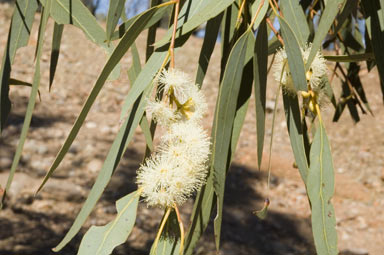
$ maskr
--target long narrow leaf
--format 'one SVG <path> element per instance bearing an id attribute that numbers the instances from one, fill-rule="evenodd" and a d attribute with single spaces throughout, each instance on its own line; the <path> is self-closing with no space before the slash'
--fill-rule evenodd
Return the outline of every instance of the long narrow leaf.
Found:
<path id="1" fill-rule="evenodd" d="M 135 102 L 132 109 L 129 114 L 125 119 L 115 139 L 105 160 L 102 168 L 82 208 L 70 229 L 62 241 L 55 247 L 55 251 L 61 250 L 78 232 L 93 209 L 108 183 L 112 175 L 119 163 L 143 115 L 147 99 L 153 87 L 153 78 L 161 67 L 162 63 L 161 61 L 148 61 L 137 78 L 133 87 L 138 86 L 143 86 L 146 88 L 142 97 L 139 97 Z M 166 52 L 155 52 L 151 58 L 155 59 L 164 59 L 167 54 Z"/>
<path id="2" fill-rule="evenodd" d="M 229 167 L 228 157 L 234 119 L 235 117 L 237 100 L 239 93 L 245 60 L 248 42 L 253 36 L 252 32 L 248 31 L 239 38 L 229 56 L 227 66 L 220 87 L 215 114 L 214 127 L 212 134 L 213 143 L 212 148 L 211 171 L 214 171 L 214 186 L 217 197 L 217 214 L 214 223 L 215 238 L 217 251 L 219 249 L 221 228 L 222 214 L 224 198 L 225 181 L 228 165 Z M 252 53 L 253 51 L 254 44 L 252 44 Z"/>
<path id="3" fill-rule="evenodd" d="M 110 56 L 113 52 L 113 46 L 107 44 L 106 39 L 106 33 L 96 20 L 96 19 L 82 2 L 81 0 L 52 0 L 51 14 L 52 18 L 59 24 L 71 24 L 81 29 L 84 33 L 91 41 L 100 46 L 104 49 L 107 55 Z M 118 78 L 120 70 L 120 65 L 116 65 L 114 70 L 108 78 L 111 80 Z M 43 6 L 46 3 L 42 2 Z"/>
<path id="4" fill-rule="evenodd" d="M 293 31 L 295 31 L 298 40 L 301 46 L 303 47 L 307 41 L 310 33 L 306 18 L 302 8 L 299 2 L 301 1 L 297 0 L 290 0 L 288 1 L 281 1 L 280 5 L 284 14 L 284 17 L 288 23 L 292 27 Z"/>
<path id="5" fill-rule="evenodd" d="M 324 56 L 325 59 L 329 61 L 336 62 L 356 62 L 365 61 L 374 60 L 375 58 L 374 54 L 370 52 L 366 52 L 368 53 L 362 53 L 351 55 L 328 55 Z"/>
<path id="6" fill-rule="evenodd" d="M 380 5 L 383 1 L 375 0 L 362 0 L 361 3 L 365 12 L 366 18 L 366 24 L 368 35 L 371 40 L 370 40 L 375 57 L 380 78 L 381 82 L 381 89 L 383 96 L 384 101 L 384 47 L 383 49 L 384 41 L 384 35 L 383 31 L 384 29 L 384 25 L 382 22 L 384 18 L 384 6 Z"/>
<path id="7" fill-rule="evenodd" d="M 53 35 L 52 40 L 52 45 L 50 63 L 49 85 L 49 90 L 51 90 L 56 69 L 59 57 L 60 51 L 61 40 L 63 32 L 64 26 L 64 25 L 55 22 L 54 25 Z"/>
<path id="8" fill-rule="evenodd" d="M 86 255 L 90 254 L 99 255 L 110 255 L 115 247 L 125 242 L 132 230 L 135 223 L 140 193 L 136 192 L 131 193 L 120 199 L 116 202 L 117 214 L 114 220 L 104 226 L 92 226 L 83 237 L 79 248 L 78 255 Z"/>
<path id="9" fill-rule="evenodd" d="M 0 71 L 0 80 L 1 84 L 0 95 L 0 135 L 5 127 L 5 124 L 11 109 L 11 103 L 9 97 L 9 81 L 11 70 L 11 66 L 13 63 L 17 49 L 26 45 L 28 41 L 31 31 L 35 13 L 38 6 L 36 0 L 20 0 L 15 2 L 15 7 L 10 26 L 7 42 L 3 56 L 2 63 Z"/>
<path id="10" fill-rule="evenodd" d="M 225 10 L 226 8 L 234 2 L 234 0 L 198 0 L 195 8 L 193 10 L 188 3 L 184 4 L 183 8 L 180 12 L 179 18 L 183 20 L 183 24 L 179 23 L 178 27 L 181 31 L 180 36 L 185 35 L 192 31 L 200 25 L 212 18 L 215 17 Z M 170 41 L 172 35 L 173 25 L 169 30 L 166 36 L 155 44 L 157 46 L 162 46 L 166 44 Z M 186 11 L 189 14 L 185 14 Z M 188 18 L 188 20 L 184 19 Z"/>
<path id="11" fill-rule="evenodd" d="M 264 144 L 265 126 L 265 119 L 266 97 L 267 75 L 268 53 L 268 43 L 267 26 L 265 20 L 260 24 L 255 43 L 253 63 L 254 73 L 254 86 L 255 96 L 256 118 L 257 144 L 258 166 L 260 170 L 262 158 Z"/>
<path id="12" fill-rule="evenodd" d="M 327 1 L 326 4 L 324 11 L 321 17 L 320 22 L 313 41 L 311 50 L 307 60 L 306 66 L 306 70 L 308 70 L 317 52 L 320 48 L 322 43 L 330 28 L 335 18 L 343 4 L 346 0 L 334 0 L 332 1 Z"/>
<path id="13" fill-rule="evenodd" d="M 142 14 L 128 30 L 117 46 L 105 65 L 96 82 L 80 113 L 71 130 L 67 138 L 51 166 L 37 192 L 41 189 L 59 165 L 63 159 L 77 135 L 90 109 L 108 77 L 112 71 L 124 55 L 140 33 L 146 27 L 146 23 L 150 20 L 152 16 L 157 10 L 165 7 L 153 8 Z M 130 99 L 132 100 L 127 103 L 129 108 L 145 88 L 142 86 L 136 86 L 142 88 L 139 92 L 134 94 Z M 128 94 L 131 95 L 132 91 Z M 148 86 L 148 83 L 144 84 Z"/>
<path id="14" fill-rule="evenodd" d="M 305 184 L 306 183 L 308 171 L 308 162 L 305 143 L 303 130 L 301 122 L 301 118 L 299 105 L 297 97 L 292 97 L 286 94 L 283 94 L 283 99 L 286 118 L 289 135 L 290 137 L 291 145 L 294 155 L 296 163 L 299 169 L 300 174 Z"/>
<path id="15" fill-rule="evenodd" d="M 125 12 L 124 8 L 122 8 L 125 4 L 125 0 L 116 0 L 112 1 L 109 1 L 109 7 L 106 22 L 106 31 L 107 41 L 109 42 L 115 29 L 120 17 L 122 12 L 124 11 Z"/>
<path id="16" fill-rule="evenodd" d="M 312 215 L 312 226 L 317 254 L 327 254 L 329 255 L 338 254 L 337 249 L 337 239 L 335 214 L 334 209 L 331 203 L 331 199 L 334 193 L 334 174 L 331 151 L 325 130 L 321 122 L 315 135 L 311 148 L 310 155 L 310 167 L 307 182 L 308 195 L 311 203 Z"/>
<path id="17" fill-rule="evenodd" d="M 26 113 L 21 133 L 15 154 L 13 160 L 10 172 L 8 177 L 7 182 L 0 204 L 0 210 L 6 196 L 6 195 L 10 188 L 13 180 L 14 175 L 18 166 L 20 160 L 24 145 L 28 132 L 32 117 L 33 112 L 40 83 L 40 61 L 44 39 L 44 34 L 49 15 L 50 0 L 47 0 L 47 8 L 43 9 L 42 17 L 40 23 L 40 36 L 37 47 L 36 63 L 33 81 L 32 88 L 29 99 Z"/>
<path id="18" fill-rule="evenodd" d="M 197 84 L 201 87 L 203 83 L 204 78 L 208 68 L 209 62 L 216 44 L 217 37 L 219 32 L 220 26 L 223 16 L 223 14 L 219 14 L 218 16 L 208 21 L 205 30 L 205 34 L 203 43 L 200 54 L 198 63 L 198 67 L 195 80 L 196 84 Z"/>
<path id="19" fill-rule="evenodd" d="M 305 69 L 299 42 L 295 33 L 285 19 L 279 16 L 279 20 L 285 45 L 285 49 L 287 54 L 289 68 L 296 90 L 307 91 L 307 84 L 305 74 Z"/>

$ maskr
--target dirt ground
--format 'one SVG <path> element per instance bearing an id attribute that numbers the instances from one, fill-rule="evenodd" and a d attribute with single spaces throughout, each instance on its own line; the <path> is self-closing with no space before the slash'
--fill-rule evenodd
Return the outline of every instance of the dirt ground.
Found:
<path id="1" fill-rule="evenodd" d="M 65 235 L 81 207 L 100 169 L 119 126 L 120 111 L 125 96 L 130 89 L 126 72 L 131 63 L 130 53 L 123 58 L 120 80 L 106 83 L 80 133 L 63 162 L 41 192 L 35 198 L 33 195 L 73 124 L 106 59 L 103 50 L 85 39 L 84 35 L 75 27 L 65 26 L 59 62 L 52 90 L 48 91 L 50 49 L 53 25 L 49 23 L 42 60 L 41 101 L 37 102 L 30 130 L 21 161 L 4 210 L 0 211 L 0 255 L 37 255 L 54 254 L 51 250 Z M 266 137 L 262 168 L 257 170 L 255 112 L 254 101 L 250 104 L 234 161 L 227 179 L 223 221 L 221 255 L 268 254 L 315 254 L 310 225 L 310 212 L 304 186 L 297 171 L 293 166 L 293 156 L 290 146 L 281 98 L 278 107 L 272 156 L 272 180 L 269 192 L 267 188 L 267 172 L 268 146 L 271 133 L 272 110 L 276 84 L 271 77 L 268 81 Z M 336 212 L 339 249 L 343 255 L 381 254 L 384 246 L 384 110 L 377 72 L 375 68 L 370 74 L 363 70 L 361 76 L 374 116 L 361 115 L 361 121 L 355 125 L 346 111 L 338 123 L 332 123 L 333 107 L 329 105 L 323 114 L 333 153 L 336 176 L 336 191 L 333 200 Z M 58 254 L 75 254 L 80 241 L 89 226 L 105 224 L 115 216 L 115 200 L 136 189 L 135 172 L 143 157 L 145 142 L 142 133 L 138 128 L 130 146 L 104 194 L 79 234 Z M 0 183 L 4 188 L 21 129 L 30 91 L 27 87 L 11 87 L 12 113 L 0 140 Z M 162 211 L 150 208 L 141 202 L 135 227 L 127 243 L 115 249 L 114 254 L 147 254 L 154 238 L 155 231 L 161 219 Z M 37 24 L 35 24 L 28 46 L 19 50 L 12 71 L 12 77 L 31 82 L 33 74 L 33 56 L 37 38 Z M 218 78 L 220 67 L 220 45 L 217 45 L 202 89 L 208 98 L 210 112 L 204 124 L 209 130 L 218 89 Z M 187 44 L 176 53 L 176 66 L 194 77 L 202 39 L 191 38 Z M 10 7 L 0 3 L 0 54 L 3 53 L 10 21 Z M 196 249 L 196 255 L 216 254 L 213 239 L 213 231 L 211 225 Z M 251 213 L 256 209 L 260 209 L 266 196 L 270 198 L 271 204 L 267 220 L 261 221 Z M 187 223 L 192 206 L 191 201 L 182 208 L 183 217 Z M 140 36 L 138 45 L 142 61 L 144 57 L 145 36 Z M 334 90 L 338 91 L 339 83 L 334 83 Z"/>

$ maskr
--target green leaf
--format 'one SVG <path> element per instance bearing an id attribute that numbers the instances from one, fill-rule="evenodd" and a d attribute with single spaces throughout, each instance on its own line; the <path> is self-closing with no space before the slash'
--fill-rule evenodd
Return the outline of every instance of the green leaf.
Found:
<path id="1" fill-rule="evenodd" d="M 135 43 L 134 43 L 131 48 L 132 56 L 132 61 L 133 63 L 131 67 L 128 71 L 128 74 L 131 85 L 132 83 L 133 85 L 137 77 L 141 71 L 141 66 L 139 54 Z M 152 136 L 149 124 L 145 114 L 144 114 L 140 122 L 140 126 L 144 135 L 146 142 L 147 148 L 151 151 L 153 151 L 153 145 Z M 120 118 L 124 118 L 123 113 L 122 113 Z"/>
<path id="2" fill-rule="evenodd" d="M 85 234 L 80 244 L 78 255 L 86 255 L 90 254 L 99 255 L 110 255 L 115 247 L 125 242 L 132 230 L 135 223 L 140 193 L 136 192 L 131 193 L 120 199 L 116 202 L 117 214 L 114 220 L 104 226 L 92 226 Z"/>
<path id="3" fill-rule="evenodd" d="M 342 11 L 339 15 L 337 15 L 336 21 L 336 25 L 333 31 L 333 34 L 328 37 L 330 38 L 327 38 L 327 41 L 332 41 L 337 37 L 337 33 L 342 29 L 345 24 L 345 21 L 351 18 L 351 12 L 353 16 L 357 11 L 358 5 L 359 4 L 358 1 L 354 0 L 347 0 L 345 3 L 345 4 Z"/>
<path id="4" fill-rule="evenodd" d="M 184 4 L 180 12 L 179 19 L 178 25 L 178 29 L 181 31 L 177 36 L 185 35 L 189 33 L 202 24 L 215 17 L 225 10 L 226 8 L 234 2 L 234 0 L 202 0 L 192 1 L 190 0 Z M 166 36 L 155 44 L 156 46 L 160 47 L 166 44 L 171 40 L 173 27 L 172 25 L 168 31 Z"/>
<path id="5" fill-rule="evenodd" d="M 336 62 L 356 62 L 373 60 L 376 58 L 372 52 L 366 52 L 368 53 L 364 53 L 349 55 L 325 55 L 324 58 L 329 61 Z"/>
<path id="6" fill-rule="evenodd" d="M 52 18 L 59 24 L 71 24 L 81 29 L 84 33 L 91 41 L 100 46 L 105 50 L 107 55 L 110 56 L 114 52 L 113 47 L 106 43 L 106 33 L 96 20 L 96 19 L 90 12 L 86 6 L 79 0 L 52 0 L 51 14 Z M 116 65 L 114 70 L 108 78 L 111 80 L 118 78 L 120 71 L 120 65 Z"/>
<path id="7" fill-rule="evenodd" d="M 278 16 L 282 32 L 282 36 L 284 40 L 286 53 L 287 54 L 289 70 L 291 73 L 293 82 L 295 87 L 297 91 L 307 91 L 307 84 L 305 75 L 305 71 L 300 45 L 298 41 L 297 37 L 290 26 L 285 19 L 280 16 Z"/>
<path id="8" fill-rule="evenodd" d="M 192 213 L 191 218 L 191 222 L 190 227 L 187 233 L 185 241 L 185 246 L 184 251 L 185 255 L 192 255 L 195 247 L 197 243 L 207 227 L 213 210 L 216 204 L 215 194 L 213 184 L 213 173 L 214 172 L 210 171 L 206 183 L 199 192 L 196 199 Z"/>
<path id="9" fill-rule="evenodd" d="M 329 30 L 336 16 L 343 5 L 344 0 L 335 0 L 331 1 L 327 1 L 326 4 L 324 11 L 322 15 L 317 29 L 315 34 L 314 41 L 313 39 L 311 50 L 307 60 L 306 66 L 306 70 L 308 70 L 317 52 L 320 48 L 321 44 L 328 33 Z"/>
<path id="10" fill-rule="evenodd" d="M 298 41 L 301 47 L 303 47 L 307 41 L 310 33 L 306 18 L 303 9 L 300 4 L 300 0 L 292 0 L 288 1 L 281 1 L 280 6 L 284 15 L 284 17 L 287 22 L 291 27 L 292 29 L 296 33 Z"/>
<path id="11" fill-rule="evenodd" d="M 9 53 L 11 65 L 13 63 L 15 55 L 17 50 L 22 47 L 27 45 L 28 41 L 31 31 L 34 19 L 34 15 L 38 6 L 37 0 L 16 0 L 14 12 L 12 17 L 11 26 L 9 34 Z"/>
<path id="12" fill-rule="evenodd" d="M 331 203 L 331 199 L 334 193 L 334 174 L 331 150 L 325 130 L 321 122 L 315 135 L 311 148 L 310 155 L 310 168 L 308 174 L 307 185 L 308 195 L 311 203 L 312 211 L 312 227 L 317 254 L 338 254 L 337 247 L 337 239 L 335 214 L 334 209 Z"/>
<path id="13" fill-rule="evenodd" d="M 1 209 L 7 193 L 11 186 L 13 179 L 15 173 L 19 163 L 24 145 L 28 132 L 32 117 L 33 112 L 40 83 L 40 61 L 44 39 L 44 33 L 49 16 L 49 12 L 50 0 L 47 0 L 47 8 L 43 8 L 42 17 L 40 21 L 40 39 L 38 40 L 35 70 L 33 80 L 32 87 L 25 116 L 23 125 L 16 150 L 11 167 L 7 182 L 0 204 L 0 209 Z"/>
<path id="14" fill-rule="evenodd" d="M 125 4 L 125 0 L 115 0 L 113 1 L 109 1 L 109 7 L 107 16 L 106 21 L 106 31 L 107 41 L 109 42 L 115 29 L 120 17 L 122 12 L 125 11 L 124 8 Z"/>
<path id="15" fill-rule="evenodd" d="M 49 85 L 49 90 L 51 90 L 56 69 L 59 57 L 61 41 L 64 25 L 60 24 L 59 24 L 55 22 L 54 25 L 51 54 L 50 62 L 50 66 Z"/>
<path id="16" fill-rule="evenodd" d="M 323 86 L 325 95 L 326 95 L 331 102 L 334 107 L 336 107 L 336 101 L 334 93 L 331 85 L 329 81 L 327 76 L 323 76 L 325 77 L 322 77 L 322 84 L 324 84 Z"/>
<path id="17" fill-rule="evenodd" d="M 255 97 L 256 119 L 257 141 L 258 168 L 260 169 L 262 158 L 264 144 L 265 126 L 265 119 L 266 97 L 267 75 L 268 53 L 268 40 L 267 27 L 265 18 L 261 24 L 260 24 L 255 43 L 254 52 L 253 64 L 254 72 L 254 87 Z"/>
<path id="18" fill-rule="evenodd" d="M 4 51 L 0 73 L 0 80 L 1 84 L 0 95 L 0 135 L 4 128 L 9 114 L 11 109 L 11 103 L 9 97 L 9 81 L 11 70 L 11 66 L 13 63 L 17 49 L 26 45 L 28 41 L 32 27 L 34 19 L 34 15 L 38 6 L 36 0 L 20 0 L 16 1 L 14 10 L 8 35 L 7 43 Z"/>
<path id="19" fill-rule="evenodd" d="M 62 241 L 52 250 L 56 251 L 60 251 L 77 233 L 80 229 L 98 201 L 107 185 L 113 173 L 117 167 L 132 138 L 135 131 L 143 115 L 147 97 L 149 96 L 153 86 L 149 86 L 144 93 L 142 97 L 138 98 L 133 107 L 128 117 L 126 118 L 118 132 L 105 160 L 101 170 L 84 204 L 70 229 Z"/>
<path id="20" fill-rule="evenodd" d="M 147 37 L 146 52 L 145 56 L 146 62 L 152 54 L 154 52 L 155 48 L 153 45 L 155 43 L 156 37 L 157 28 L 159 27 L 161 22 L 159 21 L 149 27 Z M 150 3 L 150 7 L 153 7 L 159 4 L 161 4 L 161 0 L 151 0 Z"/>
<path id="21" fill-rule="evenodd" d="M 32 87 L 32 84 L 27 82 L 16 79 L 10 78 L 9 81 L 9 85 L 18 85 Z"/>
<path id="22" fill-rule="evenodd" d="M 72 1 L 64 0 L 52 0 L 51 15 L 54 20 L 59 24 L 71 24 L 81 29 L 88 38 L 93 42 L 99 45 L 103 45 L 107 47 L 106 42 L 106 36 L 105 32 L 101 26 L 97 23 L 96 19 L 90 12 L 86 6 L 79 0 L 70 0 Z"/>
<path id="23" fill-rule="evenodd" d="M 147 28 L 151 27 L 158 22 L 172 9 L 170 4 L 166 2 L 166 3 L 161 4 L 153 7 L 146 11 L 144 12 L 148 12 L 152 9 L 158 9 L 153 15 L 151 19 L 147 22 L 145 27 Z M 139 18 L 144 14 L 142 13 L 139 14 L 131 18 L 120 25 L 118 31 L 114 32 L 112 37 L 111 40 L 115 40 L 121 38 L 132 25 Z"/>
<path id="24" fill-rule="evenodd" d="M 174 210 L 172 210 L 165 225 L 159 241 L 156 248 L 152 245 L 150 253 L 150 255 L 179 255 L 180 245 L 180 231 L 177 216 Z"/>
<path id="25" fill-rule="evenodd" d="M 249 60 L 244 66 L 241 84 L 239 95 L 237 101 L 236 112 L 233 125 L 231 139 L 230 153 L 231 157 L 228 166 L 232 161 L 235 154 L 236 149 L 240 135 L 244 122 L 248 108 L 252 92 L 253 76 L 254 75 L 253 70 L 253 59 L 248 57 L 245 58 Z M 249 44 L 248 46 L 247 51 L 247 56 L 253 55 L 253 49 Z M 254 38 L 252 37 L 249 42 L 254 44 Z M 252 54 L 251 51 L 251 47 L 252 49 Z"/>
<path id="26" fill-rule="evenodd" d="M 138 76 L 133 87 L 143 86 L 145 89 L 142 97 L 137 98 L 128 116 L 124 118 L 124 121 L 117 135 L 105 160 L 103 166 L 89 195 L 71 228 L 60 243 L 54 250 L 58 251 L 64 247 L 77 233 L 91 212 L 103 192 L 120 161 L 144 113 L 147 98 L 151 93 L 153 86 L 153 78 L 162 66 L 162 61 L 158 61 L 164 59 L 168 52 L 155 52 L 151 57 Z M 128 109 L 124 114 L 128 113 Z"/>
<path id="27" fill-rule="evenodd" d="M 37 192 L 40 190 L 59 165 L 63 159 L 77 135 L 88 113 L 109 75 L 124 55 L 140 33 L 145 27 L 146 22 L 151 19 L 152 15 L 159 9 L 155 8 L 152 8 L 141 15 L 127 31 L 116 47 L 112 54 L 105 65 L 98 78 L 78 117 L 73 126 L 66 140 L 57 155 Z M 126 103 L 127 107 L 123 109 L 126 113 L 128 109 L 139 96 L 144 89 L 144 87 L 140 85 L 135 87 L 143 88 L 139 92 L 130 97 L 130 101 Z M 157 54 L 159 58 L 164 59 L 166 54 L 161 52 Z M 144 80 L 152 79 L 153 75 L 145 78 Z M 143 86 L 147 86 L 150 83 L 146 82 Z M 156 63 L 163 60 L 154 60 Z M 130 91 L 129 96 L 134 92 Z"/>
<path id="28" fill-rule="evenodd" d="M 219 14 L 219 15 L 208 21 L 206 26 L 204 39 L 202 47 L 200 52 L 197 71 L 195 81 L 196 85 L 197 84 L 201 87 L 203 83 L 208 67 L 211 56 L 215 47 L 219 31 L 221 22 L 223 18 L 223 14 Z"/>
<path id="29" fill-rule="evenodd" d="M 295 159 L 295 161 L 299 169 L 300 174 L 305 184 L 306 183 L 308 171 L 308 162 L 305 143 L 304 142 L 304 134 L 302 126 L 301 119 L 299 104 L 297 97 L 292 97 L 283 92 L 283 99 L 286 118 L 288 131 L 289 133 L 291 144 Z"/>
<path id="30" fill-rule="evenodd" d="M 264 203 L 263 208 L 261 210 L 257 210 L 253 212 L 259 219 L 264 220 L 267 216 L 268 212 L 268 208 L 270 204 L 270 203 L 269 199 L 266 199 Z"/>
<path id="31" fill-rule="evenodd" d="M 155 78 L 156 72 L 153 72 L 146 77 L 142 75 L 139 75 L 135 81 L 134 85 L 133 85 L 125 99 L 125 100 L 122 107 L 122 118 L 124 118 L 124 115 L 132 105 L 133 103 L 136 99 L 149 84 L 147 79 L 151 79 L 151 80 Z M 165 52 L 154 52 L 148 61 L 145 66 L 149 69 L 155 67 L 159 67 L 162 63 L 167 55 L 167 53 Z"/>
<path id="32" fill-rule="evenodd" d="M 383 31 L 384 29 L 384 25 L 382 21 L 384 20 L 384 5 L 381 5 L 382 1 L 376 0 L 362 0 L 361 3 L 365 13 L 366 23 L 366 27 L 370 38 L 371 44 L 375 57 L 380 78 L 381 82 L 381 89 L 383 96 L 384 101 L 384 35 Z"/>
<path id="33" fill-rule="evenodd" d="M 221 37 L 220 35 L 221 43 L 221 58 L 220 83 L 221 81 L 224 73 L 228 58 L 234 44 L 237 40 L 239 36 L 239 34 L 236 30 L 236 24 L 238 13 L 238 8 L 237 4 L 234 3 L 227 8 L 224 14 L 224 15 L 221 28 Z"/>
<path id="34" fill-rule="evenodd" d="M 211 159 L 212 165 L 211 169 L 214 173 L 214 186 L 217 197 L 217 214 L 214 223 L 214 228 L 216 245 L 216 249 L 219 251 L 222 214 L 224 198 L 225 180 L 228 168 L 230 163 L 228 159 L 231 155 L 229 154 L 233 125 L 236 112 L 237 100 L 239 95 L 240 87 L 244 66 L 246 62 L 246 56 L 247 48 L 251 47 L 253 54 L 254 42 L 249 43 L 249 41 L 253 39 L 254 41 L 253 33 L 249 30 L 240 37 L 234 46 L 229 56 L 227 66 L 221 83 L 215 111 L 215 116 L 212 134 L 212 155 Z M 248 47 L 250 43 L 252 45 Z"/>
<path id="35" fill-rule="evenodd" d="M 261 2 L 262 1 L 263 1 L 263 5 L 260 10 L 258 16 L 257 16 L 253 26 L 253 29 L 257 29 L 257 28 L 259 25 L 263 20 L 268 9 L 269 5 L 268 1 L 262 0 L 256 0 L 252 5 L 251 11 L 252 15 L 253 18 L 254 14 L 255 16 Z"/>

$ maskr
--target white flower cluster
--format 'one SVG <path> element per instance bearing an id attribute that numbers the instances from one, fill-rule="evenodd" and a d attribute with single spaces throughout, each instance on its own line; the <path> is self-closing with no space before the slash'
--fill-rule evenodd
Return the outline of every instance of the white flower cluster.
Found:
<path id="1" fill-rule="evenodd" d="M 293 83 L 292 77 L 289 69 L 287 56 L 285 48 L 281 48 L 281 49 L 277 51 L 275 58 L 274 71 L 275 69 L 274 76 L 276 81 L 280 82 L 284 89 L 287 93 L 295 95 L 297 92 Z M 309 69 L 306 74 L 307 82 L 311 90 L 319 92 L 322 87 L 322 78 L 327 74 L 327 70 L 326 61 L 322 55 L 320 51 L 318 51 Z M 309 44 L 302 48 L 301 51 L 304 64 L 307 62 L 312 46 L 313 45 Z"/>
<path id="2" fill-rule="evenodd" d="M 159 125 L 164 127 L 167 131 L 161 139 L 160 145 L 153 155 L 142 164 L 138 171 L 137 182 L 144 198 L 148 205 L 164 208 L 180 205 L 185 202 L 187 198 L 191 196 L 193 192 L 198 191 L 205 182 L 207 171 L 206 165 L 210 152 L 210 145 L 209 138 L 200 123 L 207 108 L 207 105 L 204 97 L 197 85 L 190 81 L 184 72 L 172 69 L 162 71 L 159 80 L 159 84 L 162 88 L 164 96 L 164 101 L 152 100 L 148 102 L 147 111 Z"/>

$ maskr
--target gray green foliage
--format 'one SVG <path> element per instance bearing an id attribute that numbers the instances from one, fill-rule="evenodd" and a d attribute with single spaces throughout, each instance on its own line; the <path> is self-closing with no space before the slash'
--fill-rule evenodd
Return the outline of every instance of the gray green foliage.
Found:
<path id="1" fill-rule="evenodd" d="M 110 255 L 115 247 L 125 242 L 132 230 L 135 222 L 137 208 L 140 195 L 137 191 L 127 195 L 116 202 L 117 214 L 114 220 L 104 226 L 92 226 L 84 236 L 80 245 L 78 253 L 80 255 L 92 254 L 99 255 Z"/>
<path id="2" fill-rule="evenodd" d="M 312 93 L 308 79 L 312 71 L 310 67 L 318 51 L 330 45 L 337 45 L 337 54 L 324 56 L 341 73 L 342 95 L 336 98 L 332 88 L 338 84 L 321 76 L 321 89 L 335 107 L 334 120 L 338 120 L 346 105 L 356 123 L 360 120 L 359 113 L 372 113 L 359 74 L 361 61 L 367 61 L 370 67 L 377 65 L 380 77 L 384 78 L 383 33 L 383 0 L 364 0 L 360 2 L 351 0 L 323 1 L 280 1 L 279 6 L 274 6 L 275 1 L 261 0 L 250 1 L 240 0 L 182 0 L 177 26 L 173 22 L 176 1 L 165 2 L 158 0 L 151 0 L 151 8 L 117 26 L 124 9 L 125 0 L 111 1 L 105 31 L 81 0 L 17 0 L 15 6 L 0 72 L 1 91 L 0 102 L 0 132 L 4 130 L 10 110 L 9 85 L 24 85 L 32 88 L 22 129 L 2 201 L 6 199 L 19 163 L 33 113 L 40 82 L 40 61 L 48 19 L 55 21 L 51 49 L 49 89 L 52 85 L 59 59 L 64 27 L 73 25 L 82 30 L 89 40 L 105 50 L 108 57 L 84 105 L 67 137 L 53 162 L 37 192 L 42 189 L 63 160 L 82 127 L 89 112 L 107 80 L 120 77 L 120 61 L 131 49 L 132 65 L 123 75 L 128 75 L 131 85 L 121 110 L 121 125 L 89 194 L 74 222 L 54 251 L 59 251 L 73 239 L 90 215 L 112 177 L 138 126 L 142 129 L 148 150 L 154 150 L 155 125 L 153 120 L 148 121 L 145 111 L 147 100 L 156 90 L 159 94 L 155 77 L 169 64 L 169 50 L 172 44 L 173 27 L 176 28 L 175 49 L 183 47 L 195 30 L 205 25 L 206 32 L 200 52 L 198 63 L 192 63 L 196 68 L 195 82 L 202 86 L 209 67 L 212 54 L 220 34 L 221 54 L 221 72 L 216 84 L 209 85 L 218 87 L 218 92 L 212 131 L 210 160 L 208 164 L 209 173 L 205 184 L 196 196 L 183 247 L 176 212 L 172 210 L 157 245 L 152 247 L 150 254 L 178 254 L 180 246 L 185 254 L 193 254 L 195 247 L 209 224 L 213 224 L 216 248 L 220 249 L 221 230 L 227 174 L 234 156 L 252 94 L 254 92 L 256 121 L 258 167 L 260 168 L 264 145 L 266 109 L 268 67 L 273 58 L 267 57 L 283 46 L 286 51 L 287 59 L 284 71 L 288 70 L 297 93 L 276 92 L 282 93 L 288 133 L 295 161 L 307 192 L 312 212 L 312 228 L 317 254 L 337 254 L 337 233 L 335 228 L 336 216 L 331 202 L 335 185 L 331 151 L 324 124 L 321 120 L 321 109 L 312 109 L 305 103 L 304 92 Z M 85 235 L 80 246 L 79 254 L 111 254 L 114 248 L 127 240 L 135 222 L 140 193 L 140 189 L 118 200 L 116 219 L 104 226 L 92 226 Z M 32 84 L 10 78 L 11 68 L 18 49 L 27 44 L 39 2 L 42 6 L 34 72 Z M 141 63 L 135 40 L 148 29 L 145 63 Z M 156 37 L 159 21 L 166 18 L 170 18 L 169 29 L 162 38 Z M 357 26 L 351 27 L 359 17 L 364 17 L 367 30 L 364 36 Z M 302 59 L 302 47 L 312 45 L 307 62 Z M 268 202 L 262 210 L 255 212 L 261 218 L 267 217 Z M 280 29 L 276 32 L 271 26 L 274 20 L 279 21 Z M 313 137 L 308 131 L 309 126 L 317 131 Z M 319 15 L 319 22 L 315 24 L 314 15 Z"/>

